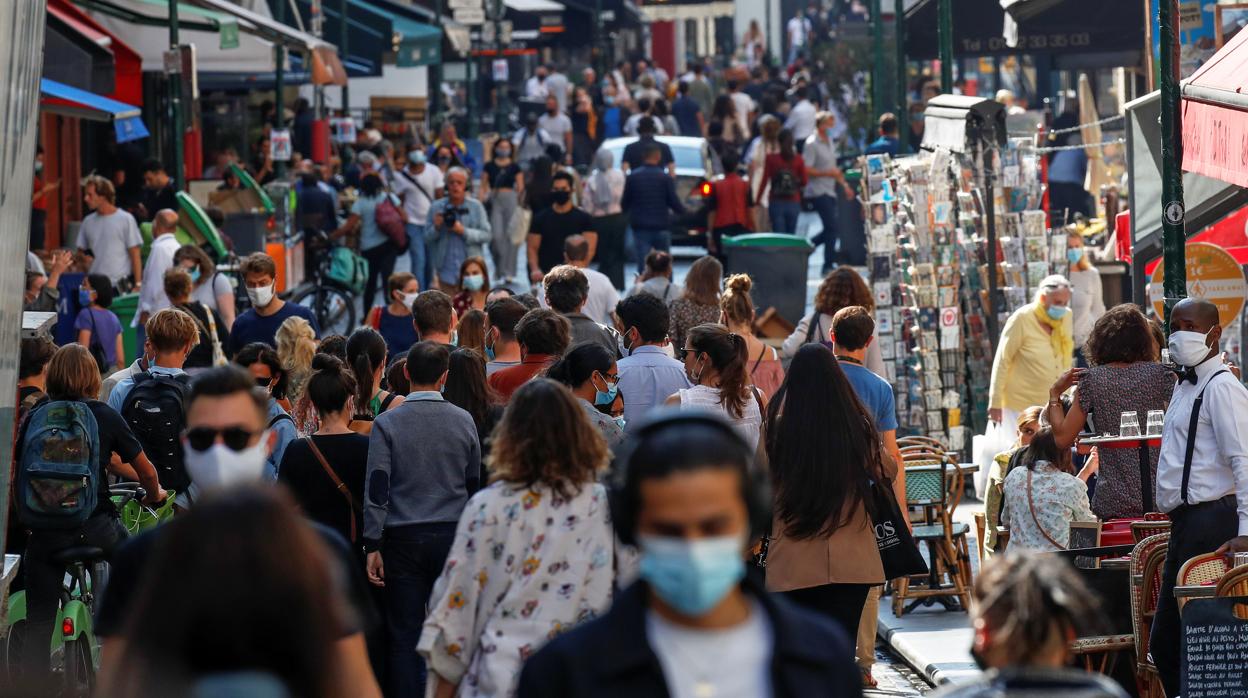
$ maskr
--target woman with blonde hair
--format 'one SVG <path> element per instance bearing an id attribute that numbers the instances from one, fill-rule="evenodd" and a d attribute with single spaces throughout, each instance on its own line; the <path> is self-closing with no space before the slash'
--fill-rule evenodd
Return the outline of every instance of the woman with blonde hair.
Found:
<path id="1" fill-rule="evenodd" d="M 787 358 L 793 357 L 801 345 L 811 342 L 832 343 L 831 331 L 833 316 L 841 309 L 852 306 L 861 306 L 874 314 L 875 308 L 874 297 L 862 276 L 851 267 L 841 266 L 829 273 L 824 279 L 817 290 L 814 305 L 814 312 L 802 318 L 793 333 L 784 341 L 781 352 Z M 864 366 L 877 375 L 884 376 L 885 370 L 877 334 L 876 341 L 871 341 L 867 347 Z M 876 325 L 878 331 L 879 321 Z"/>
<path id="2" fill-rule="evenodd" d="M 488 465 L 493 477 L 490 485 L 473 496 L 463 511 L 442 576 L 437 579 L 417 650 L 428 664 L 433 695 L 469 697 L 514 695 L 522 663 L 550 639 L 605 610 L 610 603 L 614 571 L 614 536 L 608 514 L 607 490 L 596 481 L 609 459 L 607 446 L 567 387 L 539 377 L 525 384 L 513 396 L 495 433 Z"/>
<path id="3" fill-rule="evenodd" d="M 764 395 L 775 395 L 784 379 L 784 368 L 776 348 L 766 345 L 754 335 L 755 308 L 750 295 L 753 281 L 748 274 L 737 274 L 729 277 L 725 283 L 725 289 L 720 299 L 721 321 L 730 331 L 744 337 L 749 361 L 748 371 L 752 382 Z"/>
<path id="4" fill-rule="evenodd" d="M 312 371 L 312 362 L 316 352 L 317 344 L 314 331 L 309 323 L 304 318 L 292 316 L 282 322 L 275 334 L 276 350 L 284 372 L 287 377 L 287 389 L 286 396 L 293 408 L 292 416 L 300 433 L 304 435 L 310 432 L 301 427 L 308 426 L 308 417 L 312 415 L 312 409 L 309 401 L 305 398 L 304 389 Z"/>
<path id="5" fill-rule="evenodd" d="M 669 333 L 671 341 L 678 349 L 685 346 L 685 338 L 690 329 L 698 325 L 718 323 L 720 314 L 719 300 L 723 269 L 721 263 L 712 256 L 703 256 L 694 262 L 686 276 L 684 289 L 679 298 L 670 303 L 670 324 Z"/>

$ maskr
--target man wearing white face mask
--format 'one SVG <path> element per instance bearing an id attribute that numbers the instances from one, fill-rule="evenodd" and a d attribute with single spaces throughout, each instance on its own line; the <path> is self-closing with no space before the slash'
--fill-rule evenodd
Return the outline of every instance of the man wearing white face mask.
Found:
<path id="1" fill-rule="evenodd" d="M 862 695 L 846 634 L 829 619 L 804 611 L 767 592 L 745 573 L 746 550 L 771 515 L 765 478 L 753 475 L 753 451 L 729 422 L 706 412 L 669 413 L 635 427 L 613 466 L 610 499 L 612 520 L 621 541 L 640 547 L 640 580 L 620 593 L 607 614 L 551 641 L 524 665 L 518 688 L 519 698 L 590 696 L 644 696 L 760 698 L 810 696 L 832 698 Z"/>
<path id="2" fill-rule="evenodd" d="M 260 486 L 266 459 L 275 437 L 266 427 L 265 405 L 268 397 L 256 387 L 250 375 L 235 366 L 225 366 L 202 373 L 192 385 L 188 399 L 186 431 L 183 440 L 186 469 L 204 497 L 230 497 L 230 489 Z M 328 694 L 379 697 L 381 693 L 370 667 L 363 632 L 375 623 L 375 615 L 352 550 L 333 529 L 308 521 L 326 547 L 328 563 L 335 566 L 329 576 L 339 585 L 332 597 L 345 600 L 347 620 L 334 646 L 334 680 Z M 165 529 L 159 527 L 130 540 L 116 552 L 96 619 L 95 630 L 104 639 L 100 679 L 106 683 L 118 670 L 126 649 L 123 637 L 144 574 Z M 221 570 L 220 574 L 246 574 L 245 570 Z M 248 545 L 247 540 L 234 540 L 231 545 Z M 178 657 L 182 662 L 193 663 L 196 658 Z"/>
<path id="3" fill-rule="evenodd" d="M 1015 424 L 1018 413 L 1030 406 L 1047 404 L 1049 387 L 1072 365 L 1074 347 L 1072 315 L 1070 311 L 1071 283 L 1059 274 L 1044 278 L 1039 286 L 1034 302 L 1021 307 L 1010 316 L 1002 330 L 992 368 L 989 401 L 989 419 L 1000 424 Z"/>
<path id="4" fill-rule="evenodd" d="M 1181 623 L 1173 590 L 1180 566 L 1191 557 L 1215 551 L 1222 553 L 1248 552 L 1248 425 L 1243 418 L 1248 412 L 1248 392 L 1218 351 L 1222 332 L 1218 309 L 1212 302 L 1190 297 L 1177 303 L 1170 314 L 1169 358 L 1180 367 L 1179 379 L 1166 412 L 1157 471 L 1157 505 L 1171 516 L 1171 532 L 1157 611 L 1153 622 L 1150 649 L 1167 695 L 1179 696 Z"/>
<path id="5" fill-rule="evenodd" d="M 314 314 L 310 309 L 296 304 L 288 303 L 277 296 L 276 289 L 277 266 L 274 260 L 266 254 L 255 253 L 243 259 L 240 265 L 247 294 L 252 304 L 251 308 L 237 317 L 230 331 L 228 353 L 232 355 L 251 342 L 260 342 L 275 346 L 275 333 L 286 318 L 296 316 L 306 319 L 319 338 L 320 329 Z"/>

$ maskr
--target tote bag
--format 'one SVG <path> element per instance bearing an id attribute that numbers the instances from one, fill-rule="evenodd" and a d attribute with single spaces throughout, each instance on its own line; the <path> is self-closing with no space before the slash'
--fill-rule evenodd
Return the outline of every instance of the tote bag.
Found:
<path id="1" fill-rule="evenodd" d="M 873 528 L 886 580 L 915 575 L 927 574 L 929 570 L 919 551 L 907 525 L 905 516 L 898 504 L 891 488 L 891 483 L 885 480 L 876 480 L 871 486 L 874 503 Z"/>

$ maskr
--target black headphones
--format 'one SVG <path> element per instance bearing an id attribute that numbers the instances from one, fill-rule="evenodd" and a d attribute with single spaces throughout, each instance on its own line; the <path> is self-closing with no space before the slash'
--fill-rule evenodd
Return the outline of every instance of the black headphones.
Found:
<path id="1" fill-rule="evenodd" d="M 675 408 L 665 408 L 656 411 L 629 431 L 628 439 L 617 449 L 608 478 L 608 497 L 614 529 L 619 539 L 626 544 L 636 545 L 636 527 L 640 504 L 640 476 L 633 475 L 633 458 L 642 444 L 670 430 L 696 426 L 706 427 L 719 432 L 732 449 L 740 451 L 738 460 L 746 463 L 746 472 L 742 474 L 742 494 L 746 504 L 752 541 L 761 535 L 771 524 L 771 491 L 769 479 L 761 467 L 756 467 L 753 450 L 730 422 L 715 412 L 704 410 L 679 410 Z"/>

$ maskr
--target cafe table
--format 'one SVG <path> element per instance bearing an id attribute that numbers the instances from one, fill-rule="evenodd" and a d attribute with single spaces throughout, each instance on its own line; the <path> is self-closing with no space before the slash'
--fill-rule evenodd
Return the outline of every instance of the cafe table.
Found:
<path id="1" fill-rule="evenodd" d="M 1095 446 L 1099 449 L 1136 449 L 1139 456 L 1139 466 L 1142 500 L 1144 505 L 1143 511 L 1147 512 L 1156 511 L 1150 459 L 1151 448 L 1160 448 L 1162 438 L 1160 434 L 1152 435 L 1146 434 L 1138 436 L 1115 436 L 1106 434 L 1101 436 L 1088 436 L 1080 435 L 1078 441 L 1079 445 Z"/>

